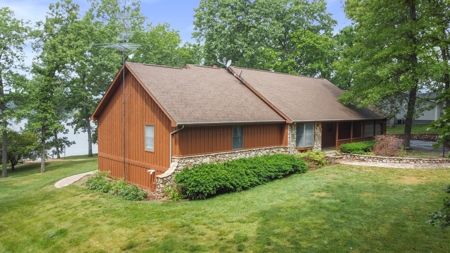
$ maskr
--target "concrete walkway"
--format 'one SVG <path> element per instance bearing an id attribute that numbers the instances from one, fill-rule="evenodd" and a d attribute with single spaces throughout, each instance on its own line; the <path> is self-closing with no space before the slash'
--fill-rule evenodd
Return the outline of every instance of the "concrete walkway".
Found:
<path id="1" fill-rule="evenodd" d="M 90 171 L 92 172 L 88 172 L 67 177 L 56 182 L 54 186 L 57 188 L 61 188 L 69 185 L 74 183 L 79 180 L 85 176 L 90 175 L 96 172 L 94 171 Z"/>

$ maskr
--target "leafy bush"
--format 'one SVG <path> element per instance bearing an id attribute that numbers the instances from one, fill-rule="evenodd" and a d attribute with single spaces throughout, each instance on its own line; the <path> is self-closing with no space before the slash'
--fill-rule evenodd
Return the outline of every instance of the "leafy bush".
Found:
<path id="1" fill-rule="evenodd" d="M 124 180 L 112 180 L 108 179 L 108 173 L 98 171 L 86 181 L 86 185 L 88 189 L 102 192 L 107 193 L 124 198 L 125 200 L 138 201 L 145 199 L 147 197 L 147 193 L 145 190 L 141 189 L 136 185 L 131 185 L 127 184 Z"/>
<path id="2" fill-rule="evenodd" d="M 440 228 L 442 229 L 446 227 L 450 226 L 450 197 L 445 197 L 443 202 L 444 206 L 443 208 L 436 212 L 434 212 L 430 214 L 431 220 L 427 221 L 430 223 L 434 226 L 435 225 L 441 223 Z M 450 194 L 450 185 L 448 185 L 446 191 L 447 194 Z"/>
<path id="3" fill-rule="evenodd" d="M 356 142 L 339 145 L 341 146 L 339 147 L 342 152 L 354 154 L 365 154 L 366 152 L 370 152 L 372 151 L 375 144 L 375 141 L 365 141 L 361 142 Z"/>
<path id="4" fill-rule="evenodd" d="M 381 135 L 375 137 L 376 144 L 374 146 L 373 151 L 376 155 L 383 156 L 391 156 L 400 155 L 402 152 L 403 141 L 400 139 L 392 135 Z"/>
<path id="5" fill-rule="evenodd" d="M 268 155 L 256 157 L 238 159 L 222 163 L 204 163 L 197 165 L 190 169 L 185 167 L 181 172 L 176 174 L 174 180 L 177 183 L 182 195 L 190 199 L 204 199 L 211 196 L 223 193 L 241 191 L 293 173 L 303 173 L 307 171 L 307 166 L 303 159 L 291 155 L 279 154 L 274 155 Z"/>
<path id="6" fill-rule="evenodd" d="M 319 168 L 327 164 L 329 162 L 327 162 L 325 153 L 317 150 L 309 150 L 305 152 L 303 152 L 298 154 L 298 156 L 305 160 L 305 161 L 308 165 L 309 170 L 310 169 Z"/>

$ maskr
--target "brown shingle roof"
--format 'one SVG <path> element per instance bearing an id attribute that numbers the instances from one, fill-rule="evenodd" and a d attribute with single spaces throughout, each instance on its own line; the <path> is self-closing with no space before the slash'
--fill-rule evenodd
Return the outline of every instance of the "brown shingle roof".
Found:
<path id="1" fill-rule="evenodd" d="M 239 74 L 242 69 L 242 78 L 252 87 L 263 96 L 272 104 L 281 111 L 294 122 L 311 121 L 327 121 L 350 120 L 373 119 L 382 119 L 383 117 L 366 108 L 362 109 L 358 109 L 353 106 L 344 106 L 336 99 L 344 92 L 327 80 L 320 78 L 314 78 L 301 76 L 248 69 L 236 67 L 232 67 L 233 71 Z"/>
<path id="2" fill-rule="evenodd" d="M 163 108 L 178 125 L 187 124 L 241 123 L 258 122 L 284 122 L 286 121 L 254 94 L 245 86 L 225 69 L 216 69 L 204 67 L 192 66 L 188 69 L 169 68 L 165 67 L 127 62 L 127 66 L 147 89 Z"/>

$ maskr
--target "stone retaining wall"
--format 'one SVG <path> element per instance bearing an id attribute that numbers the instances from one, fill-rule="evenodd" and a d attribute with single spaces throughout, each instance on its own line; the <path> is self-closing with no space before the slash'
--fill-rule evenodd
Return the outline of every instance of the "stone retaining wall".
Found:
<path id="1" fill-rule="evenodd" d="M 399 157 L 393 157 L 377 156 L 363 155 L 349 154 L 343 153 L 342 156 L 343 159 L 354 160 L 363 162 L 386 163 L 391 163 L 414 164 L 437 164 L 450 163 L 450 159 L 444 158 L 421 158 Z"/>
<path id="2" fill-rule="evenodd" d="M 414 140 L 419 140 L 432 141 L 436 141 L 439 135 L 440 134 L 411 134 L 411 139 Z M 404 135 L 402 134 L 390 134 L 400 139 L 403 139 L 404 137 Z"/>
<path id="3" fill-rule="evenodd" d="M 173 180 L 176 173 L 187 167 L 191 168 L 193 166 L 201 163 L 222 162 L 228 161 L 240 158 L 259 156 L 270 154 L 289 154 L 289 147 L 269 147 L 267 148 L 251 149 L 217 153 L 198 155 L 193 156 L 177 157 L 173 157 L 171 165 L 169 169 L 163 174 L 157 176 L 156 183 L 156 193 L 158 198 L 162 198 L 166 197 L 165 188 L 166 186 L 170 186 L 174 184 Z"/>

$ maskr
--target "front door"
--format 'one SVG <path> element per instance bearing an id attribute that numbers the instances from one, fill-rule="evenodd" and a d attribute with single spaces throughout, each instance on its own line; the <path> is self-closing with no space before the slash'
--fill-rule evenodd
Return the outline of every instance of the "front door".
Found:
<path id="1" fill-rule="evenodd" d="M 331 148 L 335 149 L 336 139 L 336 123 L 334 122 L 323 122 L 322 125 L 322 149 Z"/>

